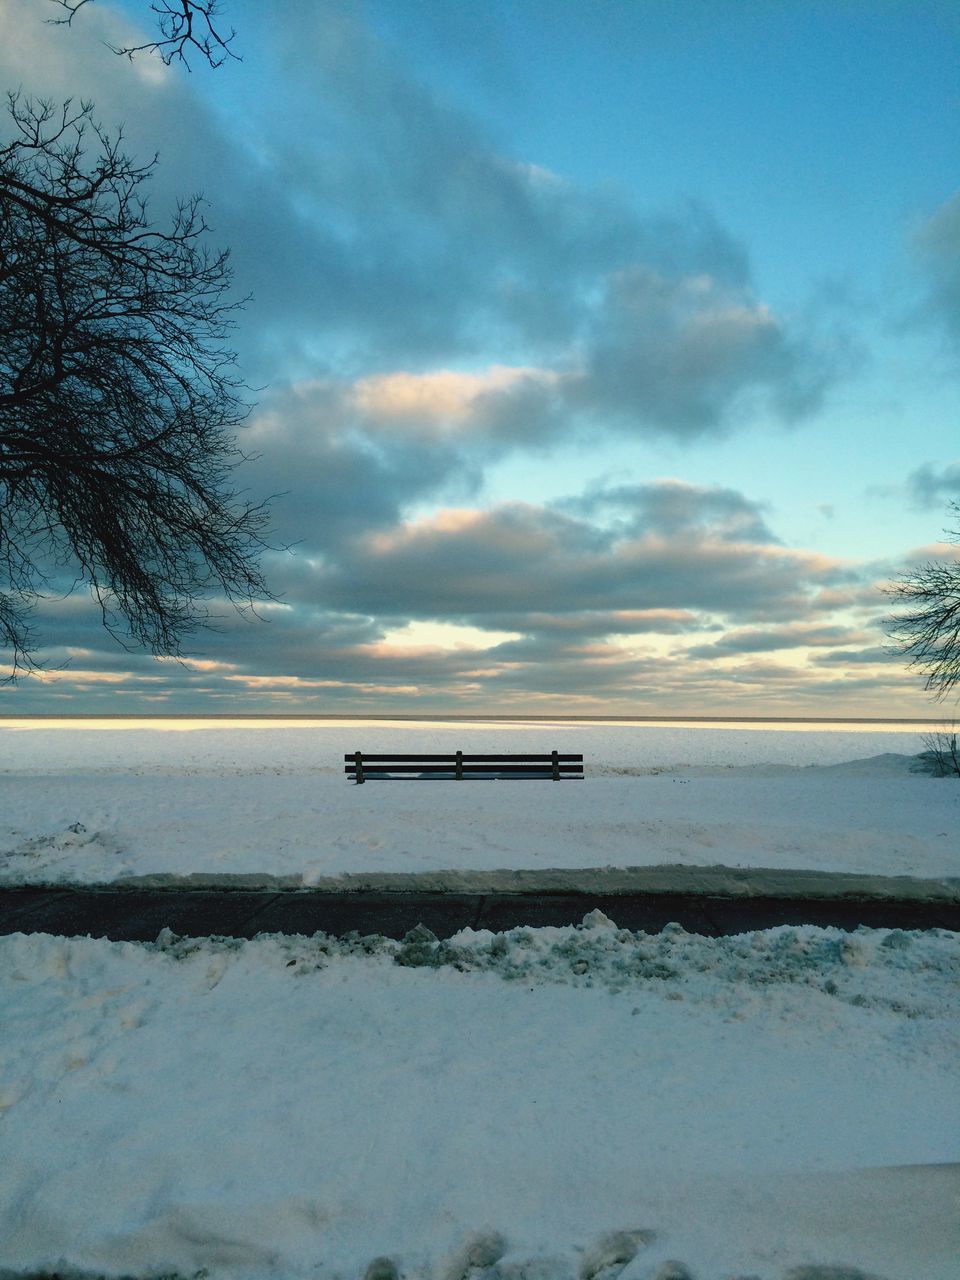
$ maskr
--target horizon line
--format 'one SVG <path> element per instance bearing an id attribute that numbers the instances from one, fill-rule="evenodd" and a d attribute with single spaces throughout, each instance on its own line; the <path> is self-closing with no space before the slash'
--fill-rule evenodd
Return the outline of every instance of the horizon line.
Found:
<path id="1" fill-rule="evenodd" d="M 574 714 L 440 713 L 267 713 L 263 712 L 209 713 L 174 712 L 164 713 L 116 713 L 41 712 L 21 714 L 0 713 L 0 723 L 9 720 L 210 720 L 298 720 L 307 721 L 374 720 L 477 722 L 482 721 L 544 722 L 567 721 L 577 722 L 674 723 L 689 722 L 722 723 L 875 724 L 944 725 L 944 718 L 906 717 L 783 716 L 665 715 Z"/>

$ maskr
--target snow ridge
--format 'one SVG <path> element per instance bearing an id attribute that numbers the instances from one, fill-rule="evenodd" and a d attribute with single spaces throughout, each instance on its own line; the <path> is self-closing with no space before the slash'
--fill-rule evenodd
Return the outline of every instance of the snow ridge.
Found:
<path id="1" fill-rule="evenodd" d="M 674 922 L 656 934 L 621 929 L 602 912 L 594 909 L 575 927 L 516 928 L 502 933 L 466 929 L 444 941 L 420 924 L 399 941 L 379 935 L 259 935 L 256 943 L 265 945 L 263 958 L 302 974 L 321 969 L 343 957 L 375 957 L 408 968 L 451 968 L 461 973 L 482 972 L 529 986 L 545 983 L 604 988 L 611 993 L 654 989 L 670 999 L 729 1006 L 762 996 L 765 990 L 802 985 L 859 1008 L 885 1009 L 907 1018 L 949 1018 L 954 1009 L 960 976 L 960 934 L 946 930 L 859 929 L 853 932 L 814 926 L 785 926 L 738 935 L 709 938 L 688 932 Z M 253 944 L 234 938 L 181 938 L 165 928 L 154 944 L 142 944 L 180 960 L 199 955 L 226 956 Z"/>

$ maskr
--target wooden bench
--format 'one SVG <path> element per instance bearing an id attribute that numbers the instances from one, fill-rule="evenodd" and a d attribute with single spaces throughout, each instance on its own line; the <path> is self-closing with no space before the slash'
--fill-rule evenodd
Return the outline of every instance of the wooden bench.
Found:
<path id="1" fill-rule="evenodd" d="M 554 751 L 544 754 L 466 754 L 460 751 L 446 754 L 368 754 L 359 752 L 345 754 L 345 774 L 359 784 L 375 779 L 428 780 L 452 780 L 483 779 L 491 780 L 534 779 L 558 780 L 583 778 L 583 754 L 565 754 Z"/>

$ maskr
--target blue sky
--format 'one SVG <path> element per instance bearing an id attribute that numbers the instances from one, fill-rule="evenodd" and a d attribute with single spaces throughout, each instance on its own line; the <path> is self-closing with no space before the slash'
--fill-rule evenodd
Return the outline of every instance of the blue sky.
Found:
<path id="1" fill-rule="evenodd" d="M 264 606 L 262 624 L 226 617 L 183 666 L 124 651 L 103 634 L 84 596 L 45 601 L 37 618 L 55 674 L 0 691 L 0 711 L 507 711 L 633 714 L 911 715 L 936 713 L 918 679 L 884 651 L 882 583 L 920 558 L 955 554 L 937 541 L 960 490 L 957 414 L 960 365 L 960 10 L 948 3 L 569 3 L 564 0 L 433 0 L 223 5 L 243 62 L 185 70 L 113 57 L 103 43 L 140 42 L 150 17 L 142 0 L 88 3 L 69 30 L 43 24 L 50 0 L 0 0 L 1 81 L 46 96 L 91 96 L 104 123 L 124 121 L 131 151 L 161 154 L 153 198 L 159 214 L 175 195 L 203 189 L 218 242 L 231 246 L 238 290 L 252 293 L 238 336 L 242 373 L 261 390 L 242 442 L 259 456 L 242 477 L 254 492 L 276 492 L 277 538 L 297 546 L 266 565 L 281 603 Z"/>

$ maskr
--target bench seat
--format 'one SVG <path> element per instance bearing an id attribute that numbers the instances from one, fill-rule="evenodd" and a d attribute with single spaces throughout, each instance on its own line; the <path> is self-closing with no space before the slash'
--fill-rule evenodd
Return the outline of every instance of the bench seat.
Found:
<path id="1" fill-rule="evenodd" d="M 583 755 L 554 752 L 542 754 L 471 754 L 459 752 L 443 754 L 386 754 L 354 752 L 345 754 L 345 774 L 358 784 L 371 780 L 511 780 L 534 779 L 548 780 L 583 779 Z"/>

